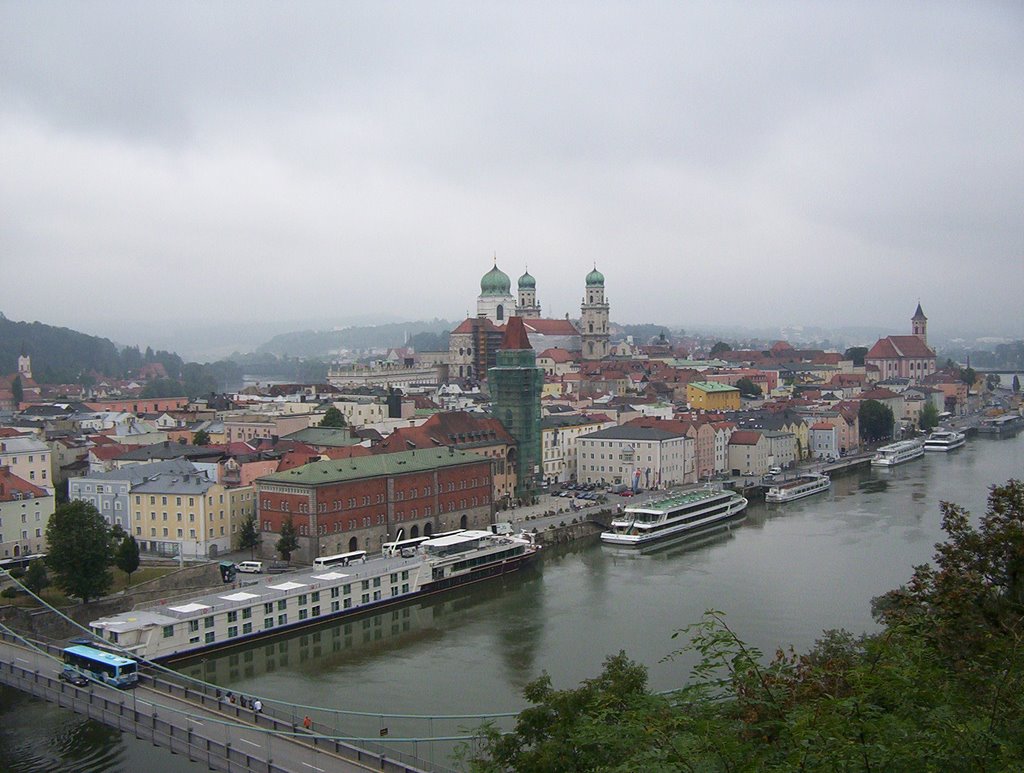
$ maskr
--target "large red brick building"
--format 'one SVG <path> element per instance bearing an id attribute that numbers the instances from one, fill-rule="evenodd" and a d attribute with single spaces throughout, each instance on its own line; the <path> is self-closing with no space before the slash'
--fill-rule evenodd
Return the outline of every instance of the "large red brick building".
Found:
<path id="1" fill-rule="evenodd" d="M 396 539 L 400 530 L 404 539 L 460 528 L 487 528 L 492 521 L 492 460 L 450 448 L 432 448 L 367 457 L 320 461 L 256 479 L 258 521 L 263 537 L 261 553 L 272 558 L 282 525 L 289 515 L 298 533 L 300 548 L 293 556 L 300 561 L 311 562 L 314 557 L 358 550 L 378 552 L 384 542 Z"/>

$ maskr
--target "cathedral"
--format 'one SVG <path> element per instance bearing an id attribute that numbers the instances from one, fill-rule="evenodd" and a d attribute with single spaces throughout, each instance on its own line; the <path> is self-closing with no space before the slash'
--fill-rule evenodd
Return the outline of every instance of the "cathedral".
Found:
<path id="1" fill-rule="evenodd" d="M 517 281 L 518 297 L 512 295 L 511 278 L 498 267 L 495 259 L 493 267 L 481 278 L 476 317 L 467 318 L 450 334 L 449 353 L 449 377 L 476 379 L 485 377 L 487 370 L 495 366 L 498 351 L 502 344 L 508 319 L 514 316 L 522 319 L 533 350 L 539 353 L 551 348 L 561 348 L 581 353 L 584 360 L 599 360 L 609 355 L 609 305 L 604 294 L 604 277 L 595 267 L 585 278 L 585 292 L 581 306 L 581 330 L 568 319 L 550 319 L 542 317 L 537 295 L 536 279 L 527 270 Z"/>

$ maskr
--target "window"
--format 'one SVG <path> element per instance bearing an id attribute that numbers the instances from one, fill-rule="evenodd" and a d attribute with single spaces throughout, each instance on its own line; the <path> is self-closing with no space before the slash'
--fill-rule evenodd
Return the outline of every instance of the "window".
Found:
<path id="1" fill-rule="evenodd" d="M 190 620 L 189 623 L 189 632 L 197 632 L 199 629 L 199 620 Z"/>
<path id="2" fill-rule="evenodd" d="M 215 640 L 215 633 L 211 631 L 205 634 L 205 643 L 213 643 Z"/>
<path id="3" fill-rule="evenodd" d="M 243 635 L 252 633 L 252 629 L 253 625 L 250 621 L 244 624 L 242 630 Z"/>
<path id="4" fill-rule="evenodd" d="M 306 594 L 300 594 L 298 597 L 298 602 L 299 606 L 308 604 L 308 598 Z"/>
<path id="5" fill-rule="evenodd" d="M 285 611 L 287 607 L 287 599 L 282 599 L 277 602 L 278 611 Z"/>
<path id="6" fill-rule="evenodd" d="M 238 630 L 237 626 L 230 626 L 228 629 L 228 638 L 234 638 L 238 636 Z"/>
<path id="7" fill-rule="evenodd" d="M 252 615 L 252 608 L 246 608 L 242 610 L 242 619 L 251 619 Z"/>
<path id="8" fill-rule="evenodd" d="M 311 594 L 311 598 L 312 602 L 319 602 L 320 600 L 320 593 L 321 592 L 317 591 Z"/>
<path id="9" fill-rule="evenodd" d="M 168 625 L 163 627 L 163 638 L 172 638 L 174 634 L 174 625 Z"/>
<path id="10" fill-rule="evenodd" d="M 263 625 L 263 628 L 266 629 L 273 627 L 274 623 L 273 617 L 265 617 Z"/>
<path id="11" fill-rule="evenodd" d="M 286 625 L 287 623 L 287 615 L 285 614 L 281 614 L 283 615 L 278 615 L 277 621 L 278 619 L 278 625 Z"/>
<path id="12" fill-rule="evenodd" d="M 238 616 L 237 610 L 233 611 L 229 611 L 227 614 L 227 618 L 228 622 L 237 622 Z"/>
<path id="13" fill-rule="evenodd" d="M 204 619 L 204 628 L 210 629 L 214 627 L 214 616 L 209 616 Z"/>
<path id="14" fill-rule="evenodd" d="M 314 606 L 311 610 L 311 615 L 314 617 L 318 616 L 321 614 L 321 610 L 320 606 Z"/>
<path id="15" fill-rule="evenodd" d="M 300 609 L 299 612 L 299 620 L 303 620 L 307 619 L 308 615 L 308 611 L 305 609 Z"/>

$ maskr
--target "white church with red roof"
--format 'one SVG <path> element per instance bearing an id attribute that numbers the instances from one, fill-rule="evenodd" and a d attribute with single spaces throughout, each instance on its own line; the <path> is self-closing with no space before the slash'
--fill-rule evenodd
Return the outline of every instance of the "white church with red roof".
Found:
<path id="1" fill-rule="evenodd" d="M 865 355 L 865 365 L 873 365 L 878 368 L 880 381 L 896 377 L 908 379 L 913 383 L 919 383 L 928 375 L 936 371 L 936 353 L 927 343 L 927 320 L 919 302 L 912 320 L 912 334 L 889 336 L 878 340 Z"/>

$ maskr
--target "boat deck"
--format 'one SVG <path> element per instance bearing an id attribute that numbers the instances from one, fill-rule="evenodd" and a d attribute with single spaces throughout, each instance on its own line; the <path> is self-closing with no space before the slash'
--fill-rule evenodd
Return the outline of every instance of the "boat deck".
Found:
<path id="1" fill-rule="evenodd" d="M 723 493 L 721 490 L 702 490 L 684 492 L 641 505 L 630 505 L 624 510 L 628 512 L 666 511 L 686 506 Z"/>

